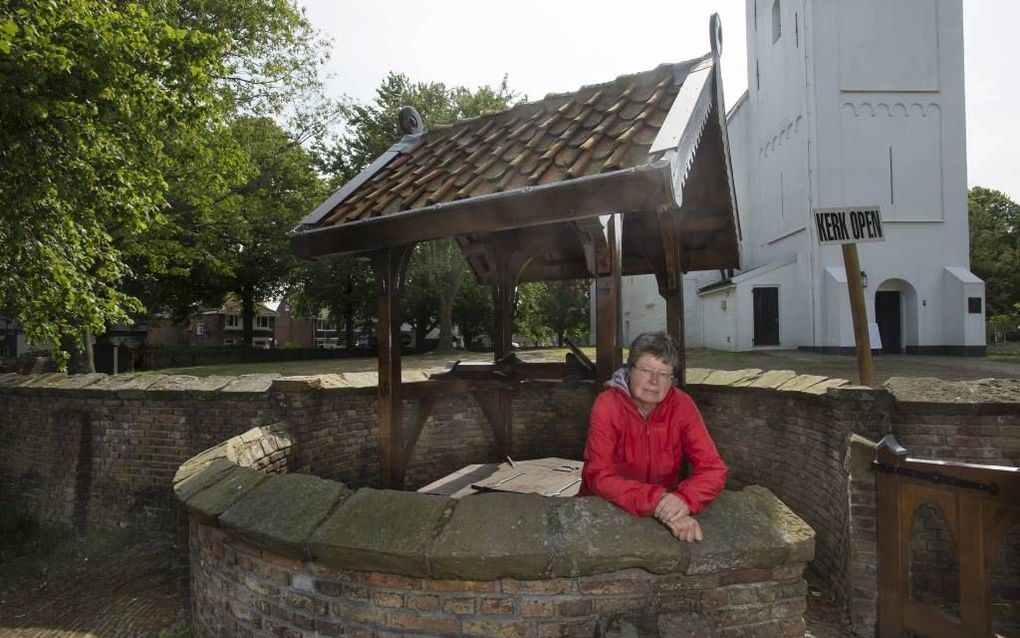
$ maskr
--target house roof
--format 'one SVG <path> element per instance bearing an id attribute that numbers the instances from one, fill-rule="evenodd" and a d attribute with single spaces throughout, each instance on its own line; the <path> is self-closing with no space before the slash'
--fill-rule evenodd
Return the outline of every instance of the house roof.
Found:
<path id="1" fill-rule="evenodd" d="M 242 306 L 240 302 L 233 299 L 227 298 L 219 309 L 205 309 L 200 313 L 204 315 L 229 314 L 236 314 L 240 315 L 242 312 Z M 278 316 L 278 313 L 262 303 L 256 301 L 254 309 L 256 316 L 268 316 L 273 317 Z"/>
<path id="2" fill-rule="evenodd" d="M 681 63 L 660 65 L 654 69 L 516 106 L 507 110 L 406 136 L 306 217 L 293 233 L 292 246 L 303 257 L 365 252 L 391 245 L 455 236 L 479 277 L 484 278 L 486 267 L 478 246 L 489 233 L 511 233 L 517 245 L 533 248 L 530 279 L 586 276 L 583 251 L 570 224 L 612 213 L 680 212 L 686 200 L 688 214 L 716 217 L 709 225 L 700 219 L 695 230 L 732 235 L 732 241 L 715 241 L 713 259 L 693 260 L 705 268 L 736 267 L 736 222 L 722 114 L 717 48 L 711 54 Z M 630 220 L 632 240 L 641 241 L 641 235 L 661 236 L 658 219 Z M 701 189 L 684 193 L 687 175 L 695 173 L 699 146 L 711 147 L 705 155 Z M 627 223 L 624 219 L 624 272 L 650 272 L 648 264 L 627 263 Z M 712 243 L 689 235 L 687 249 L 697 251 Z M 677 214 L 671 221 L 684 229 Z"/>

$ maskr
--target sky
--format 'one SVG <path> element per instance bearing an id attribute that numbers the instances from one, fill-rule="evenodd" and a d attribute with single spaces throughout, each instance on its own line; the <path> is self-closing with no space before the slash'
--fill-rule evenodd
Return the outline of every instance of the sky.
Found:
<path id="1" fill-rule="evenodd" d="M 382 0 L 300 0 L 313 24 L 333 43 L 328 90 L 335 97 L 345 95 L 362 102 L 372 101 L 376 89 L 389 71 L 403 72 L 414 81 L 438 81 L 450 86 L 497 86 L 506 74 L 510 88 L 533 101 L 550 93 L 574 91 L 584 85 L 605 82 L 620 75 L 648 70 L 661 63 L 688 60 L 710 51 L 708 17 L 719 12 L 723 28 L 722 72 L 726 105 L 731 106 L 747 87 L 744 1 L 740 0 L 584 0 Z M 1015 201 L 1020 201 L 1020 169 L 1016 160 L 1020 142 L 1020 118 L 1013 115 L 1020 91 L 1013 60 L 1020 59 L 1020 40 L 1013 31 L 1020 22 L 1020 3 L 1015 0 L 963 0 L 968 183 L 1002 190 Z"/>

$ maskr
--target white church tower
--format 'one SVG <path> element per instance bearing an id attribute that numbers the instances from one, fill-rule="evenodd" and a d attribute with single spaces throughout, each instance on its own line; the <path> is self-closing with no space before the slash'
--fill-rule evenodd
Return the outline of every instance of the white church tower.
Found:
<path id="1" fill-rule="evenodd" d="M 840 246 L 819 246 L 811 215 L 813 208 L 880 205 L 886 241 L 858 245 L 869 321 L 876 324 L 883 352 L 972 355 L 984 354 L 984 283 L 969 271 L 962 9 L 961 0 L 746 0 L 748 89 L 729 110 L 728 127 L 742 232 L 741 271 L 734 273 L 690 273 L 686 283 L 688 345 L 730 350 L 803 348 L 827 352 L 853 352 L 854 340 L 845 272 Z M 624 340 L 662 325 L 662 302 L 652 292 L 654 283 L 635 277 L 624 283 Z"/>

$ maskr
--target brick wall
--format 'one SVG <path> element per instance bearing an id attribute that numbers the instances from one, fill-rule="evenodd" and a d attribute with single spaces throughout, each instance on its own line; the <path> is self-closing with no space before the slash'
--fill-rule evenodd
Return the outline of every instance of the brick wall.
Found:
<path id="1" fill-rule="evenodd" d="M 194 631 L 197 636 L 309 635 L 358 637 L 420 635 L 513 636 L 539 637 L 592 636 L 599 630 L 630 628 L 638 636 L 660 631 L 665 635 L 765 636 L 804 636 L 805 594 L 801 563 L 766 569 L 742 569 L 695 575 L 676 574 L 654 575 L 639 568 L 584 577 L 535 580 L 441 580 L 369 571 L 347 571 L 283 556 L 237 540 L 227 531 L 192 521 L 191 525 L 191 560 Z"/>
<path id="2" fill-rule="evenodd" d="M 0 501 L 17 503 L 43 519 L 59 523 L 110 527 L 128 523 L 169 530 L 177 512 L 169 487 L 176 467 L 187 458 L 253 426 L 285 423 L 297 442 L 290 470 L 342 481 L 354 487 L 375 484 L 377 474 L 375 389 L 367 382 L 249 377 L 209 379 L 174 377 L 36 376 L 0 375 Z M 811 574 L 867 633 L 874 619 L 874 489 L 867 445 L 849 446 L 852 433 L 873 441 L 891 430 L 913 456 L 1020 465 L 1020 392 L 1008 382 L 891 381 L 887 390 L 826 389 L 827 380 L 787 377 L 765 384 L 769 374 L 689 372 L 691 390 L 731 470 L 730 488 L 754 483 L 768 487 L 818 532 Z M 589 384 L 532 383 L 519 386 L 513 394 L 515 457 L 560 456 L 579 459 L 594 388 Z M 488 423 L 469 393 L 438 399 L 408 466 L 408 485 L 418 486 L 470 463 L 499 460 Z M 1002 595 L 1011 596 L 1008 583 L 1020 581 L 1016 538 L 1020 533 L 1014 529 L 1000 561 Z M 417 405 L 405 403 L 405 429 L 414 422 Z"/>

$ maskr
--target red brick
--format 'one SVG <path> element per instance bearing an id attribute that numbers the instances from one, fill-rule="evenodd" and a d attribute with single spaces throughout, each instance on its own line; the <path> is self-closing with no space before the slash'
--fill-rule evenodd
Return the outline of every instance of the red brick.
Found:
<path id="1" fill-rule="evenodd" d="M 329 606 L 327 602 L 293 591 L 283 591 L 282 596 L 283 600 L 290 606 L 299 608 L 310 612 L 317 615 L 323 616 L 328 613 Z"/>
<path id="2" fill-rule="evenodd" d="M 443 610 L 449 613 L 460 615 L 471 615 L 475 613 L 475 599 L 471 598 L 450 598 L 445 601 L 443 605 Z"/>
<path id="3" fill-rule="evenodd" d="M 403 595 L 398 593 L 382 592 L 378 591 L 373 594 L 373 600 L 375 604 L 381 607 L 395 608 L 403 606 Z"/>
<path id="4" fill-rule="evenodd" d="M 437 611 L 440 607 L 440 600 L 438 596 L 430 595 L 408 595 L 406 605 L 408 608 L 422 611 Z"/>
<path id="5" fill-rule="evenodd" d="M 712 609 L 725 606 L 729 603 L 729 592 L 720 588 L 721 589 L 705 590 L 701 598 L 702 605 L 707 608 Z"/>
<path id="6" fill-rule="evenodd" d="M 496 590 L 496 582 L 492 581 L 443 580 L 429 580 L 425 582 L 428 590 L 443 592 L 467 592 L 494 593 Z"/>
<path id="7" fill-rule="evenodd" d="M 342 591 L 344 598 L 355 601 L 368 601 L 370 598 L 370 592 L 367 587 L 345 584 Z"/>
<path id="8" fill-rule="evenodd" d="M 596 630 L 596 624 L 594 620 L 589 621 L 573 622 L 544 623 L 539 626 L 539 638 L 589 638 L 595 634 Z"/>
<path id="9" fill-rule="evenodd" d="M 481 602 L 481 610 L 483 615 L 512 615 L 514 612 L 514 607 L 513 600 L 509 598 L 483 598 Z"/>
<path id="10" fill-rule="evenodd" d="M 584 580 L 580 581 L 579 586 L 580 592 L 584 594 L 601 595 L 629 594 L 646 592 L 650 590 L 650 581 L 642 579 L 606 579 L 602 580 Z"/>
<path id="11" fill-rule="evenodd" d="M 747 583 L 766 582 L 772 580 L 772 574 L 771 570 L 765 569 L 749 569 L 720 575 L 719 582 L 721 586 L 733 584 Z"/>
<path id="12" fill-rule="evenodd" d="M 299 614 L 294 614 L 292 618 L 293 623 L 300 628 L 304 629 L 315 630 L 315 623 L 313 619 L 309 617 Z"/>
<path id="13" fill-rule="evenodd" d="M 457 632 L 457 621 L 451 618 L 437 617 L 425 615 L 420 615 L 409 612 L 395 612 L 390 621 L 393 626 L 404 629 L 423 632 L 445 634 L 451 634 Z"/>
<path id="14" fill-rule="evenodd" d="M 265 561 L 277 566 L 293 570 L 299 569 L 303 568 L 304 563 L 300 560 L 275 554 L 265 551 L 262 557 Z"/>
<path id="15" fill-rule="evenodd" d="M 501 583 L 503 593 L 512 594 L 566 594 L 575 592 L 575 582 L 569 579 L 528 580 L 503 579 Z"/>
<path id="16" fill-rule="evenodd" d="M 367 572 L 362 575 L 362 582 L 370 586 L 395 589 L 422 589 L 422 578 L 415 578 L 399 575 L 375 572 Z"/>
<path id="17" fill-rule="evenodd" d="M 518 621 L 486 620 L 481 621 L 475 620 L 465 620 L 462 624 L 462 634 L 466 636 L 474 636 L 508 638 L 529 638 L 533 637 L 534 628 L 531 623 Z"/>
<path id="18" fill-rule="evenodd" d="M 335 602 L 330 605 L 331 613 L 334 617 L 353 622 L 369 625 L 381 625 L 386 623 L 387 615 L 387 611 L 373 607 L 343 602 Z"/>
<path id="19" fill-rule="evenodd" d="M 559 603 L 558 608 L 559 615 L 565 617 L 573 617 L 589 615 L 593 612 L 592 600 L 573 600 Z"/>
<path id="20" fill-rule="evenodd" d="M 526 617 L 550 617 L 554 615 L 555 611 L 555 605 L 552 601 L 544 600 L 525 600 L 522 604 L 522 615 Z"/>

